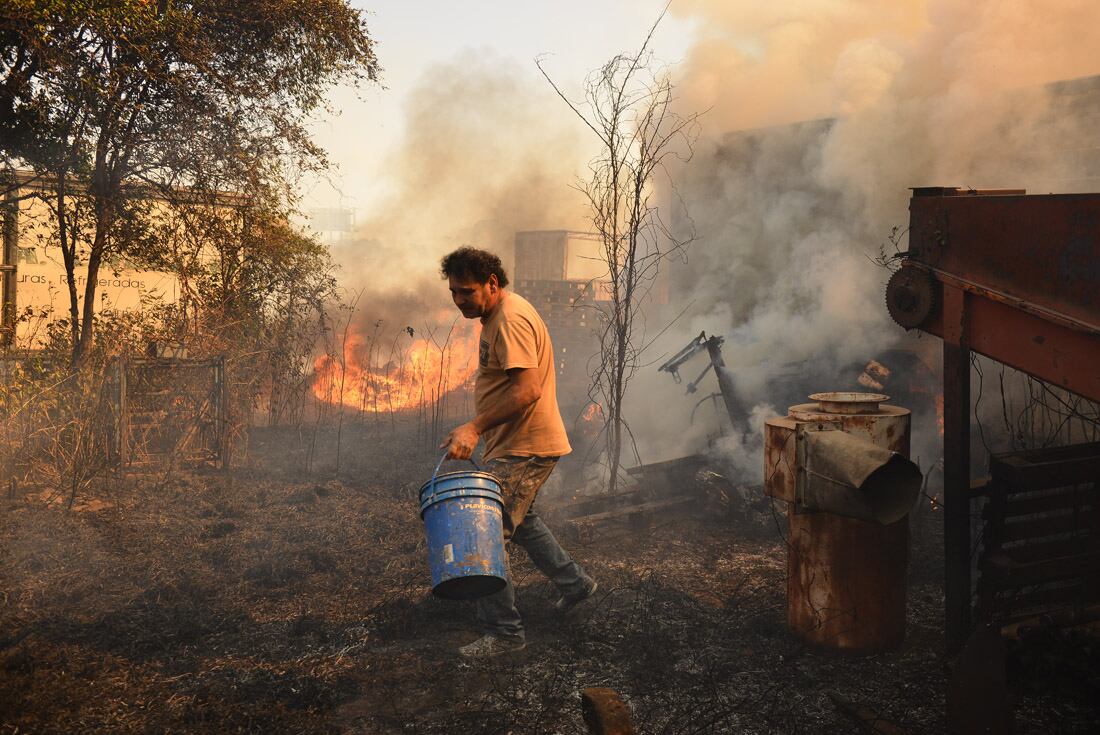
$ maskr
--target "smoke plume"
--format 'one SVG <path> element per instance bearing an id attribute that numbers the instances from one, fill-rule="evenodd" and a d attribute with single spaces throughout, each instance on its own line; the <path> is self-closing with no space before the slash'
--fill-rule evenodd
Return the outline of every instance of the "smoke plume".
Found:
<path id="1" fill-rule="evenodd" d="M 803 1 L 763 5 L 742 0 L 681 0 L 671 11 L 694 21 L 698 40 L 683 62 L 670 68 L 683 114 L 707 110 L 693 158 L 671 173 L 678 190 L 664 195 L 673 221 L 696 232 L 687 263 L 669 268 L 670 303 L 649 314 L 650 336 L 677 317 L 646 355 L 652 362 L 632 383 L 625 407 L 642 462 L 704 451 L 723 430 L 722 402 L 706 399 L 716 385 L 708 377 L 693 396 L 654 367 L 703 330 L 725 337 L 724 354 L 744 410 L 735 427 L 735 469 L 752 481 L 750 463 L 768 405 L 780 412 L 812 391 L 848 388 L 860 365 L 906 340 L 887 316 L 882 297 L 889 271 L 872 261 L 881 249 L 905 248 L 909 186 L 1022 187 L 1034 193 L 1095 188 L 1099 182 L 1081 174 L 1074 149 L 1084 146 L 1088 128 L 1066 108 L 1052 82 L 1099 73 L 1100 11 L 1092 2 L 917 0 L 887 3 Z M 517 229 L 588 229 L 586 205 L 571 185 L 593 152 L 585 149 L 584 131 L 533 68 L 520 70 L 488 54 L 470 52 L 450 63 L 430 68 L 408 98 L 405 140 L 379 175 L 394 181 L 389 201 L 362 224 L 354 242 L 339 253 L 351 286 L 364 289 L 362 319 L 400 324 L 415 314 L 445 314 L 450 304 L 434 270 L 440 256 L 457 245 L 473 244 L 498 252 L 509 262 Z M 935 371 L 937 342 L 908 340 L 905 346 Z M 916 417 L 915 444 L 935 446 L 935 420 Z M 683 370 L 689 381 L 705 363 L 705 355 Z"/>
<path id="2" fill-rule="evenodd" d="M 487 53 L 469 51 L 452 62 L 429 68 L 409 95 L 405 110 L 405 138 L 379 174 L 393 182 L 390 197 L 358 228 L 357 239 L 341 258 L 349 283 L 367 289 L 367 301 L 404 318 L 427 308 L 449 308 L 446 290 L 437 277 L 439 257 L 461 245 L 473 245 L 497 252 L 510 265 L 514 234 L 517 230 L 583 228 L 586 214 L 580 196 L 568 186 L 576 177 L 580 131 L 560 110 L 561 105 L 533 68 L 524 70 Z"/>
<path id="3" fill-rule="evenodd" d="M 748 409 L 766 401 L 783 410 L 783 399 L 804 399 L 805 390 L 836 390 L 838 375 L 904 340 L 901 329 L 889 322 L 881 295 L 890 272 L 872 262 L 896 226 L 902 235 L 908 223 L 908 187 L 935 185 L 983 188 L 1026 188 L 1032 193 L 1078 190 L 1099 184 L 1078 171 L 1075 149 L 1092 146 L 1080 119 L 1066 113 L 1051 82 L 1099 73 L 1100 7 L 1080 1 L 961 2 L 957 0 L 825 3 L 811 0 L 776 4 L 691 0 L 674 4 L 673 12 L 696 19 L 700 38 L 684 63 L 673 68 L 684 111 L 709 110 L 694 157 L 676 176 L 680 196 L 698 236 L 687 265 L 673 269 L 670 314 L 687 313 L 654 346 L 670 354 L 702 330 L 726 336 L 725 354 L 746 412 L 740 431 L 760 432 Z M 719 411 L 697 410 L 692 430 L 685 432 L 668 414 L 687 413 L 698 400 L 651 370 L 635 388 L 629 409 L 646 461 L 698 450 L 701 438 L 715 434 Z M 935 432 L 915 422 L 915 433 Z"/>

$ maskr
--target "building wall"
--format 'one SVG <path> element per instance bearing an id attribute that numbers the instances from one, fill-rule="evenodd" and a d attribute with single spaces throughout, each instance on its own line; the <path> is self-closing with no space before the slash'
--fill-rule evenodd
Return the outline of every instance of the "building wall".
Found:
<path id="1" fill-rule="evenodd" d="M 514 271 L 516 279 L 556 281 L 560 280 L 575 281 L 599 280 L 608 272 L 602 254 L 602 241 L 597 234 L 562 230 L 517 232 L 515 238 L 515 264 Z"/>
<path id="2" fill-rule="evenodd" d="M 1094 133 L 1100 125 L 1100 75 L 1053 83 L 1046 87 L 1051 99 L 1051 112 L 1054 119 L 1048 139 L 1060 149 L 1065 177 L 1052 183 L 1052 187 L 1060 192 L 1100 192 L 1100 140 Z M 1068 141 L 1058 129 L 1058 120 L 1071 120 L 1070 134 Z"/>
<path id="3" fill-rule="evenodd" d="M 25 349 L 43 347 L 49 322 L 69 318 L 70 304 L 65 268 L 56 235 L 56 220 L 49 204 L 40 197 L 32 196 L 33 187 L 29 185 L 16 188 L 7 194 L 8 199 L 0 209 L 3 216 L 4 247 L 0 249 L 0 303 L 3 307 L 0 311 L 0 344 Z M 104 262 L 100 268 L 96 293 L 97 310 L 141 310 L 151 304 L 169 304 L 178 302 L 180 287 L 178 278 L 170 272 L 144 269 L 121 261 Z M 79 262 L 75 270 L 79 305 L 82 309 L 86 279 L 86 262 Z"/>
<path id="4" fill-rule="evenodd" d="M 596 334 L 597 303 L 603 293 L 598 278 L 607 271 L 600 256 L 601 241 L 598 235 L 554 229 L 554 231 L 530 231 L 516 233 L 513 289 L 533 304 L 545 321 L 553 342 L 560 404 L 567 416 L 588 402 L 590 358 L 598 351 L 599 343 Z"/>

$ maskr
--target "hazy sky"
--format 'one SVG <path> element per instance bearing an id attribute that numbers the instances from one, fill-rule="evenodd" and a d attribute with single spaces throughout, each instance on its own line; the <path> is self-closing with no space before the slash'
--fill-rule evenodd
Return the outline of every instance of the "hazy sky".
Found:
<path id="1" fill-rule="evenodd" d="M 545 88 L 547 105 L 561 105 L 535 67 L 534 59 L 543 54 L 557 82 L 577 86 L 586 74 L 618 52 L 636 48 L 660 13 L 666 0 L 559 0 L 555 2 L 506 2 L 502 0 L 470 0 L 461 3 L 420 0 L 355 0 L 368 14 L 368 23 L 383 70 L 383 88 L 364 88 L 358 95 L 346 89 L 334 90 L 330 100 L 338 115 L 317 121 L 314 135 L 340 167 L 330 176 L 336 187 L 321 182 L 308 185 L 303 203 L 305 208 L 343 206 L 356 210 L 359 219 L 377 205 L 387 190 L 386 157 L 402 140 L 404 104 L 408 93 L 428 67 L 452 61 L 465 53 L 485 54 L 530 74 L 531 84 Z M 691 24 L 671 14 L 660 23 L 653 48 L 662 60 L 676 63 L 686 52 L 693 36 Z"/>

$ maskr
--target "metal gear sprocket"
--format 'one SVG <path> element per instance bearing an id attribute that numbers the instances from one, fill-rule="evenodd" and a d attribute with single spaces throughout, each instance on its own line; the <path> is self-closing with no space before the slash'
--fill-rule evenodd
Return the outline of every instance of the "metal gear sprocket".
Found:
<path id="1" fill-rule="evenodd" d="M 934 279 L 928 271 L 911 265 L 904 265 L 892 275 L 888 282 L 885 295 L 886 305 L 889 313 L 896 323 L 907 329 L 912 329 L 920 326 L 931 316 L 937 306 L 937 297 Z"/>

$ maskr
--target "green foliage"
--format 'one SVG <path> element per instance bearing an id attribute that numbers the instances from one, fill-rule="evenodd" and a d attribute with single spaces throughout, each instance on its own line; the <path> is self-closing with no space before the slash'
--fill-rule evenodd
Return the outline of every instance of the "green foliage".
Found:
<path id="1" fill-rule="evenodd" d="M 324 95 L 332 85 L 377 80 L 379 68 L 362 14 L 343 0 L 204 0 L 189 2 L 130 0 L 86 0 L 79 2 L 6 0 L 0 17 L 0 150 L 6 168 L 31 168 L 54 210 L 58 243 L 69 275 L 71 305 L 70 328 L 75 362 L 91 350 L 98 271 L 108 257 L 132 257 L 153 261 L 171 254 L 156 252 L 164 244 L 152 236 L 154 208 L 144 204 L 156 199 L 178 210 L 189 206 L 246 205 L 286 219 L 295 204 L 288 172 L 322 171 L 329 163 L 308 135 L 307 122 L 324 104 Z M 264 281 L 238 263 L 225 273 L 225 284 Z M 285 252 L 252 248 L 254 254 L 283 260 L 273 270 L 287 267 Z M 75 268 L 87 268 L 82 305 L 75 284 Z"/>
<path id="2" fill-rule="evenodd" d="M 296 388 L 305 385 L 309 359 L 336 287 L 326 249 L 289 226 L 296 204 L 291 176 L 325 169 L 329 161 L 308 135 L 307 125 L 333 85 L 374 82 L 380 73 L 362 13 L 342 0 L 0 0 L 0 168 L 32 172 L 31 186 L 10 175 L 0 191 L 5 197 L 37 197 L 47 204 L 51 222 L 42 244 L 60 251 L 66 269 L 70 306 L 67 315 L 26 312 L 19 319 L 41 325 L 35 355 L 0 355 L 0 479 L 40 482 L 72 500 L 106 466 L 110 433 L 117 422 L 109 403 L 117 357 L 144 353 L 148 342 L 174 342 L 194 357 L 225 355 L 232 423 L 240 429 L 261 394 L 283 406 Z M 148 300 L 139 312 L 105 309 L 95 293 L 101 270 L 154 269 L 176 274 L 181 289 L 178 304 Z"/>

